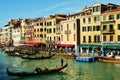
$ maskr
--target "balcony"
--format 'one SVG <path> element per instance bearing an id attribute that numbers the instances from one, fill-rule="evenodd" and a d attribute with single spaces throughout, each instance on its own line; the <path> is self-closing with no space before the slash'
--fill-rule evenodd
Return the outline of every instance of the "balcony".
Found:
<path id="1" fill-rule="evenodd" d="M 110 21 L 104 21 L 100 23 L 102 24 L 108 24 L 115 23 L 115 20 L 108 20 Z"/>
<path id="2" fill-rule="evenodd" d="M 115 30 L 111 29 L 113 30 L 101 30 L 101 33 L 104 34 L 114 34 L 115 32 Z"/>
<path id="3" fill-rule="evenodd" d="M 55 41 L 55 44 L 61 44 L 61 41 Z"/>
<path id="4" fill-rule="evenodd" d="M 67 30 L 66 29 L 65 34 L 70 34 L 71 32 L 71 30 Z"/>
<path id="5" fill-rule="evenodd" d="M 61 31 L 56 31 L 56 34 L 61 34 Z"/>
<path id="6" fill-rule="evenodd" d="M 46 40 L 46 43 L 53 43 L 54 45 L 55 41 L 53 40 Z"/>

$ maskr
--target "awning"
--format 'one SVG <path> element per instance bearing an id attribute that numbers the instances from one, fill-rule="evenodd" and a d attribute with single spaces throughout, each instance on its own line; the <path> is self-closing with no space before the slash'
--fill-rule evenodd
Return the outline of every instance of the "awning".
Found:
<path id="1" fill-rule="evenodd" d="M 104 47 L 102 48 L 113 49 L 120 49 L 120 45 L 103 45 L 91 44 L 80 44 L 80 47 L 85 48 L 101 48 Z"/>
<path id="2" fill-rule="evenodd" d="M 101 46 L 102 45 L 90 44 L 80 44 L 80 47 L 85 48 L 94 48 L 92 47 L 96 48 L 100 48 Z"/>
<path id="3" fill-rule="evenodd" d="M 76 46 L 73 44 L 55 44 L 55 46 L 62 47 L 69 47 L 70 48 Z"/>
<path id="4" fill-rule="evenodd" d="M 24 42 L 27 44 L 38 46 L 40 45 L 40 42 Z"/>

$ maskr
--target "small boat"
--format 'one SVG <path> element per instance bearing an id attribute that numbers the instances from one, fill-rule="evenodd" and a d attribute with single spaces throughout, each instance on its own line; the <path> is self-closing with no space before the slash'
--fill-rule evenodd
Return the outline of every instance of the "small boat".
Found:
<path id="1" fill-rule="evenodd" d="M 47 56 L 35 57 L 25 57 L 23 56 L 20 58 L 25 59 L 35 60 L 40 59 L 48 59 L 54 56 L 56 54 L 51 54 L 53 55 Z"/>
<path id="2" fill-rule="evenodd" d="M 6 70 L 8 75 L 11 76 L 30 76 L 37 75 L 48 74 L 58 72 L 67 67 L 68 65 L 68 64 L 67 62 L 64 66 L 57 68 L 53 69 L 43 70 L 39 72 L 35 72 L 35 70 L 32 72 L 12 72 L 7 69 Z"/>
<path id="3" fill-rule="evenodd" d="M 88 57 L 84 56 L 86 57 L 76 57 L 76 61 L 87 62 L 93 62 L 93 57 Z"/>
<path id="4" fill-rule="evenodd" d="M 70 54 L 65 54 L 64 52 L 63 57 L 66 58 L 70 58 L 68 59 L 76 58 L 78 56 Z"/>
<path id="5" fill-rule="evenodd" d="M 98 57 L 98 59 L 99 61 L 108 62 L 120 63 L 120 56 L 119 58 L 115 57 Z"/>

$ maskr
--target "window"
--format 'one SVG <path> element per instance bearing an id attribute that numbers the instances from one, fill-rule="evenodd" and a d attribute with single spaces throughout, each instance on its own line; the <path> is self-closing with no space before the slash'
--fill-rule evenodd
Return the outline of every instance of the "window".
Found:
<path id="1" fill-rule="evenodd" d="M 44 31 L 46 31 L 46 28 L 44 28 Z"/>
<path id="2" fill-rule="evenodd" d="M 99 21 L 99 16 L 95 16 L 97 17 L 94 17 L 94 22 Z"/>
<path id="3" fill-rule="evenodd" d="M 88 18 L 88 23 L 92 22 L 91 21 L 91 18 Z"/>
<path id="4" fill-rule="evenodd" d="M 39 32 L 39 29 L 37 29 L 37 32 Z"/>
<path id="5" fill-rule="evenodd" d="M 50 38 L 50 42 L 52 40 L 51 36 Z"/>
<path id="6" fill-rule="evenodd" d="M 88 26 L 88 31 L 90 31 L 90 26 Z"/>
<path id="7" fill-rule="evenodd" d="M 91 36 L 88 36 L 88 42 L 91 42 Z"/>
<path id="8" fill-rule="evenodd" d="M 39 34 L 37 34 L 37 37 L 39 37 Z"/>
<path id="9" fill-rule="evenodd" d="M 106 36 L 103 36 L 103 41 L 106 41 Z"/>
<path id="10" fill-rule="evenodd" d="M 97 6 L 93 7 L 93 12 L 97 12 L 100 11 L 100 6 Z"/>
<path id="11" fill-rule="evenodd" d="M 93 12 L 95 12 L 95 7 L 93 7 Z"/>
<path id="12" fill-rule="evenodd" d="M 120 30 L 120 24 L 118 24 L 118 30 Z"/>
<path id="13" fill-rule="evenodd" d="M 55 27 L 53 30 L 53 33 L 55 33 Z"/>
<path id="14" fill-rule="evenodd" d="M 61 24 L 61 31 L 63 31 L 63 26 Z"/>
<path id="15" fill-rule="evenodd" d="M 67 41 L 69 41 L 69 35 L 67 35 Z"/>
<path id="16" fill-rule="evenodd" d="M 52 33 L 52 29 L 49 29 L 49 33 Z"/>
<path id="17" fill-rule="evenodd" d="M 54 40 L 55 42 L 55 38 L 54 36 Z"/>
<path id="18" fill-rule="evenodd" d="M 103 21 L 106 20 L 106 16 L 103 16 Z"/>
<path id="19" fill-rule="evenodd" d="M 82 27 L 82 31 L 85 32 L 86 31 L 86 27 Z"/>
<path id="20" fill-rule="evenodd" d="M 113 41 L 113 35 L 110 36 L 110 41 Z"/>
<path id="21" fill-rule="evenodd" d="M 69 30 L 69 25 L 67 23 L 67 30 Z"/>
<path id="22" fill-rule="evenodd" d="M 111 25 L 113 24 L 109 25 L 110 31 L 113 31 L 113 25 Z"/>
<path id="23" fill-rule="evenodd" d="M 106 30 L 107 28 L 107 26 L 105 25 L 103 25 L 103 30 Z"/>
<path id="24" fill-rule="evenodd" d="M 85 18 L 83 18 L 83 23 L 85 23 Z"/>
<path id="25" fill-rule="evenodd" d="M 96 31 L 100 31 L 100 26 L 96 26 Z"/>
<path id="26" fill-rule="evenodd" d="M 118 35 L 118 41 L 120 41 L 120 35 Z"/>
<path id="27" fill-rule="evenodd" d="M 36 32 L 36 29 L 34 29 L 34 32 Z"/>
<path id="28" fill-rule="evenodd" d="M 74 33 L 74 41 L 76 41 L 76 35 Z"/>
<path id="29" fill-rule="evenodd" d="M 117 14 L 117 19 L 120 19 L 120 14 Z"/>
<path id="30" fill-rule="evenodd" d="M 92 27 L 90 26 L 88 26 L 88 31 L 92 31 Z"/>
<path id="31" fill-rule="evenodd" d="M 43 32 L 43 29 L 41 27 L 40 32 Z"/>
<path id="32" fill-rule="evenodd" d="M 61 35 L 61 41 L 63 41 L 63 35 Z"/>
<path id="33" fill-rule="evenodd" d="M 93 31 L 95 31 L 95 26 L 93 26 Z"/>
<path id="34" fill-rule="evenodd" d="M 83 36 L 83 42 L 86 42 L 86 36 Z"/>
<path id="35" fill-rule="evenodd" d="M 109 20 L 110 20 L 114 19 L 114 15 L 109 15 Z"/>
<path id="36" fill-rule="evenodd" d="M 96 12 L 100 11 L 100 6 L 96 6 Z"/>
<path id="37" fill-rule="evenodd" d="M 94 38 L 94 42 L 100 42 L 100 36 L 96 36 L 95 34 Z"/>
<path id="38" fill-rule="evenodd" d="M 45 27 L 46 26 L 46 22 L 44 22 Z"/>
<path id="39" fill-rule="evenodd" d="M 40 37 L 43 38 L 43 34 L 40 34 Z"/>
<path id="40" fill-rule="evenodd" d="M 75 24 L 76 23 L 73 24 L 74 30 L 76 29 Z"/>
<path id="41" fill-rule="evenodd" d="M 40 23 L 40 26 L 43 26 L 43 23 Z"/>
<path id="42" fill-rule="evenodd" d="M 44 34 L 44 38 L 46 38 L 46 34 Z"/>
<path id="43" fill-rule="evenodd" d="M 37 26 L 39 26 L 39 23 L 37 23 Z"/>

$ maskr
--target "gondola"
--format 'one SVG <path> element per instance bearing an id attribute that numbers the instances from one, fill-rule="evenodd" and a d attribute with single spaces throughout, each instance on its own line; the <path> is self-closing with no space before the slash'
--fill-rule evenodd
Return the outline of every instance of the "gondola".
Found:
<path id="1" fill-rule="evenodd" d="M 98 59 L 99 61 L 108 62 L 120 63 L 120 59 L 115 58 L 111 57 L 98 57 Z"/>
<path id="2" fill-rule="evenodd" d="M 35 60 L 40 59 L 48 59 L 54 56 L 56 54 L 51 54 L 53 55 L 47 56 L 35 57 L 25 57 L 23 56 L 20 58 L 25 59 Z"/>
<path id="3" fill-rule="evenodd" d="M 35 72 L 35 70 L 32 72 L 12 72 L 8 70 L 8 67 L 6 70 L 8 75 L 11 76 L 30 76 L 37 75 L 48 74 L 58 72 L 67 67 L 68 65 L 68 64 L 67 62 L 64 66 L 57 68 L 53 69 L 43 70 L 39 72 Z"/>

